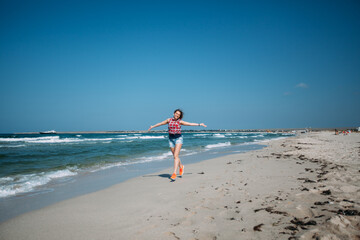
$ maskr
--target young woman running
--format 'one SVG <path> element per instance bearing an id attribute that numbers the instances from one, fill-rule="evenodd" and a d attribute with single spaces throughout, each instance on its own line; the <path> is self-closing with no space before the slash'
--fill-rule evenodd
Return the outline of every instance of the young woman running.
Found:
<path id="1" fill-rule="evenodd" d="M 174 158 L 174 170 L 171 179 L 174 180 L 176 179 L 177 168 L 179 167 L 179 175 L 182 176 L 184 172 L 184 166 L 181 162 L 179 156 L 180 151 L 183 143 L 183 138 L 181 134 L 181 125 L 190 126 L 199 126 L 208 127 L 203 123 L 191 123 L 183 121 L 182 120 L 183 116 L 183 112 L 179 109 L 174 110 L 174 114 L 173 118 L 169 118 L 165 120 L 150 127 L 148 130 L 149 131 L 153 128 L 168 124 L 169 140 L 169 145 Z"/>

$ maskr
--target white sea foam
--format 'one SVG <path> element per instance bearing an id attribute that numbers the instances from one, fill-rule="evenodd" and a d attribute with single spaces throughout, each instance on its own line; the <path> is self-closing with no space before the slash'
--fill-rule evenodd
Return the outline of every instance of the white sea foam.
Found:
<path id="1" fill-rule="evenodd" d="M 167 159 L 173 159 L 173 155 L 171 151 L 167 152 L 157 156 L 144 157 L 140 158 L 140 163 L 146 162 L 159 161 Z M 189 156 L 197 153 L 197 152 L 185 149 L 182 149 L 182 156 Z M 139 163 L 138 161 L 137 163 Z"/>
<path id="2" fill-rule="evenodd" d="M 208 134 L 195 134 L 192 136 L 201 137 L 205 137 L 210 135 Z"/>
<path id="3" fill-rule="evenodd" d="M 250 137 L 256 138 L 263 137 L 265 136 L 261 134 L 259 135 L 254 135 Z"/>
<path id="4" fill-rule="evenodd" d="M 238 144 L 240 145 L 255 145 L 258 143 L 250 142 L 245 142 L 243 143 Z M 261 141 L 259 140 L 257 141 L 259 142 Z M 256 141 L 258 140 L 254 140 Z"/>
<path id="5" fill-rule="evenodd" d="M 259 143 L 263 143 L 270 142 L 271 140 L 275 140 L 273 139 L 269 140 L 271 139 L 263 140 L 259 140 L 255 139 L 254 142 Z"/>
<path id="6" fill-rule="evenodd" d="M 130 136 L 126 137 L 126 139 L 139 139 L 139 137 L 135 136 Z"/>
<path id="7" fill-rule="evenodd" d="M 193 155 L 199 153 L 196 151 L 191 151 L 184 149 L 181 150 L 181 151 L 186 153 L 182 154 L 182 156 L 188 156 Z"/>
<path id="8" fill-rule="evenodd" d="M 220 138 L 225 138 L 225 135 L 223 134 L 217 134 L 219 133 L 215 134 L 214 133 L 213 137 Z"/>
<path id="9" fill-rule="evenodd" d="M 48 137 L 43 137 L 25 138 L 0 138 L 0 142 L 18 142 L 37 143 L 54 143 L 63 142 L 78 141 L 82 141 L 78 139 L 70 139 L 68 138 L 62 139 L 61 140 L 59 136 L 46 136 Z"/>
<path id="10" fill-rule="evenodd" d="M 75 138 L 60 138 L 60 136 L 48 136 L 46 137 L 24 138 L 0 138 L 0 142 L 22 142 L 35 144 L 46 143 L 72 143 L 91 142 L 108 141 L 126 139 L 124 138 L 81 138 L 83 139 Z"/>
<path id="11" fill-rule="evenodd" d="M 5 184 L 5 183 L 13 181 L 14 179 L 10 177 L 2 177 L 4 178 L 0 178 L 0 184 Z"/>
<path id="12" fill-rule="evenodd" d="M 57 139 L 60 137 L 58 136 L 50 136 L 46 137 L 42 137 L 28 138 L 30 137 L 26 138 L 0 138 L 0 142 L 23 142 L 36 141 L 49 140 L 53 139 Z"/>
<path id="13" fill-rule="evenodd" d="M 166 137 L 164 136 L 142 136 L 138 138 L 142 139 L 162 139 Z"/>
<path id="14" fill-rule="evenodd" d="M 20 147 L 24 147 L 27 145 L 21 144 L 19 145 L 0 145 L 0 148 L 15 148 Z"/>
<path id="15" fill-rule="evenodd" d="M 163 139 L 166 137 L 164 136 L 130 136 L 125 139 Z"/>
<path id="16" fill-rule="evenodd" d="M 77 173 L 76 171 L 67 169 L 63 169 L 65 170 L 54 171 L 46 173 L 30 174 L 18 176 L 0 178 L 0 197 L 5 197 L 12 196 L 17 194 L 31 192 L 37 187 L 39 187 L 48 183 L 52 180 L 55 179 L 72 176 L 76 175 Z"/>
<path id="17" fill-rule="evenodd" d="M 82 140 L 78 139 L 74 139 L 68 138 L 60 139 L 59 135 L 54 137 L 45 137 L 41 139 L 40 138 L 38 139 L 28 140 L 25 142 L 32 143 L 61 143 L 78 142 Z"/>
<path id="18" fill-rule="evenodd" d="M 109 164 L 101 166 L 100 168 L 96 167 L 91 169 L 87 169 L 89 172 L 94 173 L 92 172 L 97 172 L 101 170 L 105 170 L 110 168 L 122 166 L 131 164 L 127 162 L 119 162 L 117 163 Z"/>
<path id="19" fill-rule="evenodd" d="M 204 148 L 209 149 L 217 148 L 230 146 L 231 144 L 230 142 L 226 142 L 224 143 L 220 143 L 207 145 L 207 146 Z"/>
<path id="20" fill-rule="evenodd" d="M 172 154 L 169 150 L 169 152 L 167 152 L 157 156 L 144 157 L 140 158 L 140 162 L 147 162 L 158 161 L 170 158 L 171 156 L 172 158 Z"/>
<path id="21" fill-rule="evenodd" d="M 47 175 L 48 178 L 52 179 L 65 177 L 77 175 L 77 173 L 68 169 L 64 169 L 66 170 L 61 170 L 57 171 L 49 172 Z"/>
<path id="22" fill-rule="evenodd" d="M 108 141 L 117 140 L 121 138 L 93 138 L 89 139 L 91 138 L 79 139 L 69 138 L 65 138 L 63 139 L 59 139 L 58 143 L 59 142 L 66 142 L 64 143 L 69 142 L 93 142 L 104 141 Z"/>

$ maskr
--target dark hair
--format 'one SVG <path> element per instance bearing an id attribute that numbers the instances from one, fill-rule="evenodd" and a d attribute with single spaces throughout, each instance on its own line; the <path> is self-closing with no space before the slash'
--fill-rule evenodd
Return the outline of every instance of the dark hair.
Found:
<path id="1" fill-rule="evenodd" d="M 178 111 L 180 112 L 180 119 L 184 118 L 183 117 L 183 111 L 180 109 L 176 109 L 174 112 L 174 113 Z"/>

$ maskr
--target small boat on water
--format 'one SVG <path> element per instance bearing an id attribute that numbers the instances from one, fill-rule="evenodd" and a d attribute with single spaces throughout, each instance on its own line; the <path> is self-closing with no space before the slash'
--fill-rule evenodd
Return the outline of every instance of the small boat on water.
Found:
<path id="1" fill-rule="evenodd" d="M 51 131 L 38 132 L 41 134 L 56 134 L 58 133 L 54 130 L 49 130 Z"/>

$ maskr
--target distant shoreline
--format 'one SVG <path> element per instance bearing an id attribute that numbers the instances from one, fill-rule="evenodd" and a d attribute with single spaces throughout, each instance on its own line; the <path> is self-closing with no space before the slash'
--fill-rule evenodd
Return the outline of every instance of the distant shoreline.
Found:
<path id="1" fill-rule="evenodd" d="M 285 128 L 263 129 L 229 129 L 207 130 L 184 130 L 181 132 L 186 133 L 192 133 L 196 132 L 205 133 L 228 132 L 288 132 L 305 130 L 312 131 L 333 131 L 336 129 L 340 131 L 347 130 L 349 130 L 356 131 L 357 127 L 335 127 L 331 128 Z M 149 131 L 121 130 L 115 130 L 113 131 L 66 131 L 56 132 L 56 134 L 111 134 L 132 133 L 145 133 Z M 41 132 L 17 132 L 13 133 L 0 133 L 1 134 L 16 134 L 14 135 L 21 134 L 38 134 Z M 153 130 L 150 132 L 155 133 L 167 133 L 167 130 Z"/>

